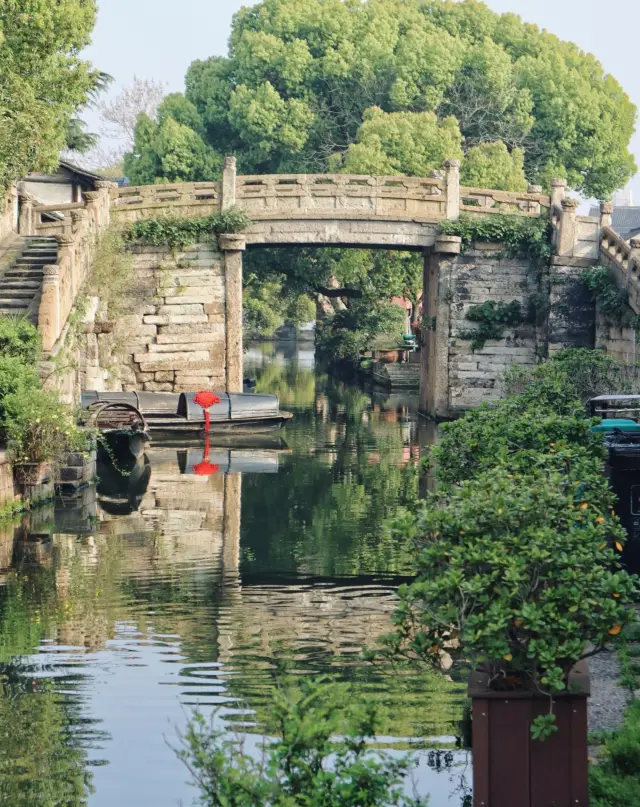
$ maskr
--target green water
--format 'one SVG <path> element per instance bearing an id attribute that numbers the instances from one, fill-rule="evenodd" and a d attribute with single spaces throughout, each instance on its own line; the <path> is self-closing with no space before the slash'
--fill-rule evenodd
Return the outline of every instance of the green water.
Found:
<path id="1" fill-rule="evenodd" d="M 457 749 L 463 690 L 441 676 L 396 672 L 363 664 L 359 652 L 389 630 L 395 587 L 411 575 L 411 549 L 382 528 L 393 509 L 417 496 L 419 480 L 413 466 L 432 435 L 417 419 L 413 396 L 381 396 L 329 379 L 315 370 L 312 351 L 268 343 L 248 350 L 246 372 L 258 378 L 258 392 L 276 392 L 295 418 L 283 432 L 243 442 L 231 450 L 231 466 L 245 469 L 243 474 L 220 471 L 207 478 L 187 472 L 202 459 L 202 447 L 154 442 L 147 454 L 147 482 L 132 508 L 105 497 L 106 478 L 97 492 L 38 511 L 21 525 L 0 531 L 0 804 L 7 807 L 189 805 L 197 795 L 172 749 L 192 707 L 216 714 L 214 722 L 248 733 L 248 748 L 256 747 L 276 676 L 283 666 L 297 674 L 332 673 L 381 705 L 383 716 L 378 744 L 394 754 L 413 749 L 417 754 L 412 787 L 431 796 L 431 806 L 462 805 L 470 781 L 468 752 Z M 229 447 L 213 447 L 214 457 L 229 457 Z"/>

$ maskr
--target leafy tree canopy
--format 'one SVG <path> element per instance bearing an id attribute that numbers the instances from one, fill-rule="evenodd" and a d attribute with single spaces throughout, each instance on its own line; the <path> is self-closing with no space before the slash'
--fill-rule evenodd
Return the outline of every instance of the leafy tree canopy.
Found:
<path id="1" fill-rule="evenodd" d="M 95 22 L 96 0 L 58 0 L 54 4 L 48 0 L 5 0 L 0 6 L 0 182 L 2 186 L 34 169 L 47 170 L 54 166 L 69 134 L 69 123 L 77 109 L 85 104 L 92 89 L 101 82 L 101 74 L 80 58 L 79 53 L 88 43 Z"/>
<path id="2" fill-rule="evenodd" d="M 637 111 L 615 79 L 606 73 L 596 58 L 511 14 L 499 15 L 477 0 L 454 3 L 436 0 L 264 0 L 252 7 L 243 7 L 234 18 L 228 57 L 193 62 L 186 77 L 186 97 L 198 112 L 198 120 L 179 114 L 176 119 L 196 131 L 217 153 L 237 153 L 243 172 L 326 171 L 329 166 L 341 164 L 344 170 L 421 174 L 464 151 L 470 165 L 462 169 L 469 178 L 521 189 L 526 178 L 544 185 L 554 176 L 565 176 L 574 189 L 603 198 L 625 183 L 636 169 L 628 149 Z M 163 107 L 174 116 L 174 101 L 168 99 Z M 134 152 L 141 155 L 142 142 Z"/>

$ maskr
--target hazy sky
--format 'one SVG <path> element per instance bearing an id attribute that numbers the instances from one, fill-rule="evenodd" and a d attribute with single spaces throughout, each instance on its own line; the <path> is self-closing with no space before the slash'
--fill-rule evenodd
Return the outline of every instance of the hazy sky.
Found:
<path id="1" fill-rule="evenodd" d="M 134 73 L 141 77 L 161 79 L 167 83 L 169 91 L 182 90 L 185 71 L 192 60 L 225 53 L 232 15 L 243 5 L 252 5 L 244 0 L 120 0 L 101 0 L 98 20 L 92 44 L 87 54 L 99 68 L 114 76 L 117 86 L 129 83 Z M 640 3 L 635 0 L 538 0 L 486 0 L 489 6 L 497 12 L 514 12 L 563 38 L 576 42 L 581 48 L 595 54 L 607 70 L 618 79 L 636 104 L 640 107 L 640 72 L 635 61 L 638 30 L 640 26 Z M 640 205 L 640 174 L 632 182 L 635 203 Z M 640 165 L 640 134 L 632 141 L 637 160 Z"/>

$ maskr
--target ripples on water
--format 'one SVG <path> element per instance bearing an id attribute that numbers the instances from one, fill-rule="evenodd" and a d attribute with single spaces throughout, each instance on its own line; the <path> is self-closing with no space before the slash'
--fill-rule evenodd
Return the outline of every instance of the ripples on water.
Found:
<path id="1" fill-rule="evenodd" d="M 200 459 L 200 449 L 154 443 L 147 456 L 151 471 L 149 484 L 137 507 L 100 506 L 91 490 L 78 502 L 61 502 L 32 514 L 23 525 L 0 532 L 0 806 L 29 807 L 88 804 L 94 807 L 191 804 L 196 795 L 172 749 L 192 707 L 216 714 L 216 722 L 250 733 L 249 748 L 258 745 L 276 674 L 285 667 L 296 674 L 332 673 L 381 705 L 384 714 L 378 744 L 390 753 L 418 750 L 414 782 L 420 793 L 431 793 L 431 807 L 464 803 L 467 753 L 455 749 L 464 690 L 440 677 L 393 672 L 363 664 L 359 652 L 389 630 L 395 587 L 411 574 L 411 550 L 380 530 L 382 522 L 397 505 L 416 495 L 418 480 L 411 468 L 427 438 L 415 416 L 416 401 L 410 396 L 373 396 L 358 388 L 330 381 L 314 372 L 313 353 L 261 344 L 247 355 L 248 370 L 258 377 L 258 391 L 277 392 L 296 418 L 284 432 L 255 439 L 232 449 L 231 464 L 251 471 L 202 477 L 184 472 Z M 228 446 L 217 449 L 229 461 Z"/>

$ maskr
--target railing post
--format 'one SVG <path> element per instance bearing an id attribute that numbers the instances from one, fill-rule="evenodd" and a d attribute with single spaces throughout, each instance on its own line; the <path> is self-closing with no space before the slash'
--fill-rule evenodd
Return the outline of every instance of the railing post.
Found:
<path id="1" fill-rule="evenodd" d="M 539 216 L 541 211 L 541 206 L 539 200 L 530 200 L 528 207 L 529 212 Z M 527 193 L 529 194 L 542 195 L 542 186 L 539 185 L 529 184 L 527 189 Z"/>
<path id="2" fill-rule="evenodd" d="M 31 236 L 35 234 L 36 225 L 35 222 L 34 199 L 31 195 L 20 192 L 19 196 L 20 204 L 18 226 L 18 233 L 23 236 Z"/>
<path id="3" fill-rule="evenodd" d="M 610 202 L 602 202 L 600 206 L 600 228 L 601 230 L 607 227 L 612 227 L 612 216 L 614 209 L 614 205 Z"/>
<path id="4" fill-rule="evenodd" d="M 45 352 L 50 352 L 56 344 L 60 330 L 60 265 L 44 265 L 43 270 L 43 282 L 38 315 L 38 326 L 42 339 L 42 347 Z"/>
<path id="5" fill-rule="evenodd" d="M 445 164 L 446 198 L 446 219 L 451 220 L 457 220 L 460 216 L 460 206 L 461 202 L 460 191 L 460 160 L 447 160 Z"/>
<path id="6" fill-rule="evenodd" d="M 562 209 L 562 216 L 560 222 L 560 227 L 557 254 L 562 257 L 571 257 L 575 246 L 576 230 L 576 216 L 579 203 L 576 199 L 566 198 L 561 201 Z"/>
<path id="7" fill-rule="evenodd" d="M 556 207 L 560 209 L 566 194 L 567 180 L 557 178 L 551 180 L 551 203 L 552 215 L 553 213 L 553 208 Z"/>
<path id="8" fill-rule="evenodd" d="M 225 278 L 226 344 L 226 376 L 228 393 L 242 393 L 243 389 L 243 282 L 242 278 L 243 270 L 243 253 L 246 249 L 246 236 L 242 234 L 224 234 L 219 236 L 219 247 L 224 256 Z"/>
<path id="9" fill-rule="evenodd" d="M 221 189 L 221 211 L 225 211 L 232 207 L 236 204 L 236 192 L 237 164 L 236 157 L 225 157 Z"/>

